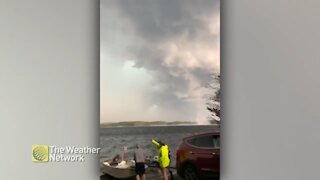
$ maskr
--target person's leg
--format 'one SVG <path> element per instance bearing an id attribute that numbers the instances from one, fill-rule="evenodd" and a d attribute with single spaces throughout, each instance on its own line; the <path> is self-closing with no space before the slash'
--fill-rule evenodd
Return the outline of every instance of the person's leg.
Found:
<path id="1" fill-rule="evenodd" d="M 125 152 L 122 152 L 121 155 L 121 161 L 124 161 L 125 157 Z"/>
<path id="2" fill-rule="evenodd" d="M 136 176 L 136 180 L 140 180 L 140 175 L 138 173 Z"/>
<path id="3" fill-rule="evenodd" d="M 171 177 L 169 178 L 173 180 L 174 178 L 174 177 L 171 170 L 169 168 L 165 168 L 167 169 L 167 175 Z"/>
<path id="4" fill-rule="evenodd" d="M 142 169 L 141 174 L 141 179 L 144 180 L 146 179 L 145 175 L 146 177 L 145 172 L 145 163 L 142 163 L 141 166 Z"/>
<path id="5" fill-rule="evenodd" d="M 161 168 L 162 175 L 164 180 L 168 180 L 167 169 L 168 168 Z"/>
<path id="6" fill-rule="evenodd" d="M 168 180 L 168 169 L 166 168 L 164 169 L 165 175 L 165 180 Z"/>
<path id="7" fill-rule="evenodd" d="M 135 169 L 136 175 L 136 180 L 140 180 L 139 170 L 139 166 L 138 165 L 140 164 L 136 163 Z"/>

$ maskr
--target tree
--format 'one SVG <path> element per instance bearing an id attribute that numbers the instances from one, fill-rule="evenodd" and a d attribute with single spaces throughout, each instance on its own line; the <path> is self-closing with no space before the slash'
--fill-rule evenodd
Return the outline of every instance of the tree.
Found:
<path id="1" fill-rule="evenodd" d="M 207 99 L 207 104 L 206 102 L 207 108 L 207 109 L 210 113 L 210 115 L 208 118 L 209 122 L 212 124 L 220 124 L 220 98 L 221 94 L 220 87 L 220 74 L 212 74 L 212 80 L 208 85 L 208 89 L 210 90 L 210 94 L 208 94 Z"/>

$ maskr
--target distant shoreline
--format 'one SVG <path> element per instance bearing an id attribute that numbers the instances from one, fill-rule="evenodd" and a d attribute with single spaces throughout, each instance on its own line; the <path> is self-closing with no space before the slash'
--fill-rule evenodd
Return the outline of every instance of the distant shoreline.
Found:
<path id="1" fill-rule="evenodd" d="M 170 126 L 168 127 L 175 126 L 179 126 L 183 127 L 192 126 L 219 126 L 215 124 L 202 125 L 194 124 L 180 124 L 178 125 L 153 125 L 137 126 L 103 126 L 105 127 L 100 126 L 100 128 L 107 128 L 105 129 L 110 128 L 130 128 L 128 127 L 137 128 L 152 127 L 163 127 Z"/>
<path id="2" fill-rule="evenodd" d="M 195 122 L 186 122 L 176 121 L 172 122 L 158 121 L 147 122 L 143 121 L 126 121 L 126 122 L 108 123 L 104 123 L 100 124 L 100 128 L 104 128 L 125 127 L 140 127 L 157 126 L 190 126 L 194 125 L 198 126 L 199 125 Z M 209 124 L 212 125 L 214 126 L 214 124 Z M 199 126 L 201 126 L 200 124 Z"/>

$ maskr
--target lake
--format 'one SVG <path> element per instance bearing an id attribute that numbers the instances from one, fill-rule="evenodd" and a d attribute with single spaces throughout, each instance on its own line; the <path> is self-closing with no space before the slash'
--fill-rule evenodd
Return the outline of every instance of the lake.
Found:
<path id="1" fill-rule="evenodd" d="M 194 125 L 190 126 L 159 126 L 137 127 L 120 127 L 104 128 L 100 128 L 100 145 L 101 149 L 100 154 L 100 165 L 105 160 L 113 157 L 123 151 L 123 149 L 126 145 L 128 152 L 126 155 L 126 159 L 133 159 L 133 153 L 136 144 L 140 144 L 145 151 L 146 156 L 153 156 L 157 155 L 157 148 L 151 143 L 151 139 L 158 139 L 163 141 L 168 144 L 171 152 L 172 160 L 171 166 L 175 167 L 175 152 L 183 137 L 197 133 L 205 132 L 215 130 L 219 130 L 217 126 L 209 125 Z"/>

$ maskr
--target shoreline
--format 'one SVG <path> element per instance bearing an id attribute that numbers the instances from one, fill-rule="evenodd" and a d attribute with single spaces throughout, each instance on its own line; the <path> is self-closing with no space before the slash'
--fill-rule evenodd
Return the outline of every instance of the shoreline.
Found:
<path id="1" fill-rule="evenodd" d="M 113 128 L 133 128 L 137 127 L 138 128 L 155 127 L 175 127 L 179 126 L 183 127 L 194 126 L 200 127 L 207 126 L 219 127 L 219 125 L 217 124 L 200 125 L 196 124 L 171 124 L 173 125 L 169 124 L 171 125 L 144 125 L 138 126 L 140 125 L 134 126 L 125 126 L 127 125 L 123 126 L 106 126 L 104 127 L 100 125 L 100 128 L 104 129 Z"/>

